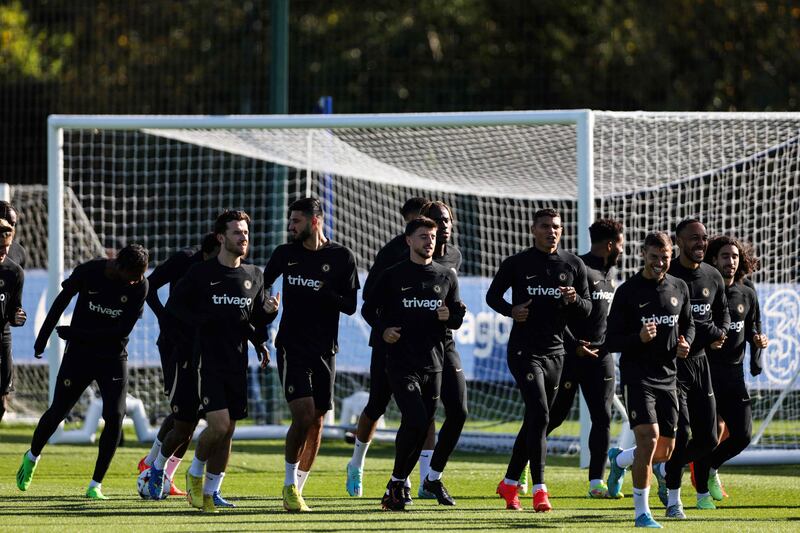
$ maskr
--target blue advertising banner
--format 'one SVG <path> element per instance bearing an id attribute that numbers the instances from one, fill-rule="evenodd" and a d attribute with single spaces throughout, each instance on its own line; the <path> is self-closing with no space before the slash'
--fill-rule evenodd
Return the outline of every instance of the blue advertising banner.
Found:
<path id="1" fill-rule="evenodd" d="M 462 326 L 456 333 L 456 341 L 461 356 L 465 374 L 469 380 L 492 381 L 512 381 L 506 362 L 506 347 L 512 322 L 510 318 L 498 315 L 485 304 L 484 298 L 491 279 L 476 277 L 463 277 L 459 279 L 461 296 L 468 309 Z M 756 378 L 746 375 L 752 388 L 781 388 L 786 386 L 800 365 L 800 284 L 765 284 L 758 286 L 764 332 L 770 337 L 770 344 L 764 354 L 764 372 Z M 23 304 L 28 314 L 28 320 L 25 326 L 13 329 L 13 345 L 15 361 L 19 363 L 45 362 L 32 357 L 35 333 L 41 325 L 46 314 L 47 277 L 44 270 L 27 271 L 23 299 Z M 340 324 L 340 351 L 337 357 L 337 367 L 340 371 L 368 373 L 371 351 L 368 345 L 370 329 L 361 316 L 359 307 L 354 316 L 342 316 Z M 143 316 L 134 329 L 129 346 L 129 364 L 136 366 L 158 365 L 160 360 L 155 344 L 158 333 L 157 320 L 146 306 Z M 167 299 L 168 287 L 163 287 L 159 293 L 163 301 Z M 71 307 L 65 313 L 67 323 L 71 314 Z M 255 365 L 255 356 L 251 348 L 251 358 Z M 280 278 L 274 287 L 282 287 Z M 272 333 L 276 334 L 278 319 Z"/>

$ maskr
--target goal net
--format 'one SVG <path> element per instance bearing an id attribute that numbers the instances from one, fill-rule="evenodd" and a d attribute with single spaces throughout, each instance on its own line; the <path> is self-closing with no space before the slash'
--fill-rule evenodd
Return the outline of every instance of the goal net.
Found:
<path id="1" fill-rule="evenodd" d="M 474 447 L 510 447 L 521 420 L 522 405 L 504 360 L 511 320 L 493 313 L 484 303 L 485 292 L 502 259 L 531 245 L 530 216 L 539 207 L 556 207 L 565 221 L 563 248 L 579 252 L 588 250 L 586 229 L 595 215 L 619 218 L 625 223 L 627 244 L 622 272 L 626 278 L 640 268 L 638 246 L 647 230 L 670 230 L 685 216 L 698 215 L 712 234 L 731 232 L 755 245 L 764 266 L 754 277 L 761 299 L 764 329 L 772 339 L 762 376 L 749 378 L 758 438 L 753 450 L 800 451 L 798 391 L 800 300 L 797 290 L 798 150 L 800 115 L 603 113 L 583 111 L 304 117 L 52 117 L 51 131 L 63 133 L 63 149 L 51 145 L 51 194 L 64 194 L 63 217 L 85 217 L 102 248 L 113 248 L 136 241 L 150 249 L 153 266 L 200 239 L 221 209 L 232 206 L 248 210 L 252 219 L 252 262 L 263 267 L 273 247 L 285 240 L 286 207 L 290 201 L 309 194 L 322 198 L 328 235 L 353 250 L 363 278 L 377 251 L 403 228 L 399 208 L 410 195 L 441 199 L 453 207 L 456 221 L 453 240 L 465 256 L 459 282 L 469 314 L 455 336 L 469 383 L 470 418 L 463 441 Z M 157 324 L 148 309 L 134 331 L 130 344 L 131 394 L 142 400 L 153 422 L 167 413 L 156 346 Z M 358 314 L 342 319 L 337 359 L 336 410 L 354 393 L 368 388 L 368 328 Z M 256 425 L 285 423 L 289 415 L 274 371 L 260 372 L 251 354 L 250 411 Z M 578 451 L 580 427 L 577 404 L 570 419 L 549 439 L 554 451 Z M 86 258 L 68 251 L 66 228 L 64 245 L 50 246 L 67 271 Z M 624 423 L 616 412 L 613 433 L 618 434 Z M 386 415 L 388 426 L 398 423 L 396 410 Z"/>

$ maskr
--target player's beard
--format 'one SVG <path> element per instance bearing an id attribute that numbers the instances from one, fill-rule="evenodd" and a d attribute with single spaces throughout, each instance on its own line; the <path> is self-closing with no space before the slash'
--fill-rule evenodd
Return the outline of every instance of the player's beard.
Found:
<path id="1" fill-rule="evenodd" d="M 293 242 L 302 242 L 312 236 L 311 229 L 311 223 L 309 222 L 304 228 L 303 230 L 299 232 L 294 235 L 290 235 L 290 240 Z"/>
<path id="2" fill-rule="evenodd" d="M 616 250 L 612 250 L 609 254 L 606 263 L 607 267 L 619 267 L 620 261 L 622 254 Z"/>
<path id="3" fill-rule="evenodd" d="M 242 258 L 246 257 L 249 250 L 249 243 L 250 242 L 246 241 L 243 246 L 243 250 L 240 250 L 240 247 L 233 241 L 226 238 L 225 241 L 225 250 L 235 256 Z"/>

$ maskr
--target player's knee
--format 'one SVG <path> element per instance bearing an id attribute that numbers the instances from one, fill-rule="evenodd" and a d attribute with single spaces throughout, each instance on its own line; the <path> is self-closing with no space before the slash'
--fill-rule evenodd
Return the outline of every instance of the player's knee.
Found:
<path id="1" fill-rule="evenodd" d="M 121 427 L 124 416 L 124 412 L 114 411 L 111 411 L 103 413 L 103 418 L 105 427 L 110 428 L 114 428 Z"/>

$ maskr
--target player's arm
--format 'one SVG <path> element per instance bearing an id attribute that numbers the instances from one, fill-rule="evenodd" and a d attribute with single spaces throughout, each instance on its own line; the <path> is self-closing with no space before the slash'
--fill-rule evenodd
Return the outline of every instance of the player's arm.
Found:
<path id="1" fill-rule="evenodd" d="M 498 313 L 508 317 L 512 317 L 512 304 L 505 300 L 504 294 L 513 283 L 513 267 L 511 264 L 511 258 L 508 258 L 502 262 L 487 291 L 485 299 L 487 305 Z"/>
<path id="2" fill-rule="evenodd" d="M 268 336 L 267 325 L 274 321 L 277 315 L 279 298 L 273 299 L 267 296 L 263 280 L 263 278 L 257 281 L 260 285 L 259 289 L 254 299 L 253 310 L 248 324 L 250 329 L 249 340 L 256 346 L 266 341 Z"/>
<path id="3" fill-rule="evenodd" d="M 758 376 L 763 370 L 763 349 L 766 347 L 767 341 L 766 335 L 763 335 L 759 329 L 760 311 L 758 298 L 753 290 L 751 304 L 745 319 L 745 329 L 747 341 L 750 347 L 750 372 L 752 376 Z"/>
<path id="4" fill-rule="evenodd" d="M 393 265 L 390 247 L 387 245 L 380 249 L 376 256 L 371 268 L 369 270 L 362 292 L 362 297 L 365 301 L 369 294 L 374 288 L 375 284 L 380 276 L 380 274 Z"/>
<path id="5" fill-rule="evenodd" d="M 71 326 L 60 326 L 59 335 L 66 340 L 80 339 L 89 342 L 121 340 L 129 335 L 138 319 L 142 316 L 143 309 L 148 291 L 148 283 L 145 278 L 139 285 L 136 292 L 130 296 L 123 306 L 121 315 L 113 326 L 105 328 L 78 328 Z"/>
<path id="6" fill-rule="evenodd" d="M 283 245 L 279 245 L 272 253 L 263 271 L 264 286 L 270 288 L 278 277 L 283 274 L 283 269 L 286 262 L 284 258 L 283 249 Z"/>
<path id="7" fill-rule="evenodd" d="M 17 281 L 13 290 L 10 295 L 9 304 L 6 308 L 7 312 L 6 320 L 11 326 L 16 327 L 24 325 L 26 321 L 26 314 L 22 307 L 22 297 L 24 282 L 24 271 L 20 269 Z"/>
<path id="8" fill-rule="evenodd" d="M 146 302 L 160 322 L 167 316 L 165 307 L 160 300 L 158 294 L 158 290 L 169 283 L 175 278 L 174 273 L 179 256 L 177 253 L 166 260 L 166 261 L 156 267 L 148 277 L 148 281 L 149 287 Z"/>
<path id="9" fill-rule="evenodd" d="M 326 298 L 342 313 L 349 315 L 353 315 L 357 307 L 357 293 L 360 286 L 354 255 L 348 251 L 346 258 L 346 266 L 345 271 L 339 282 L 338 287 L 335 288 L 324 283 L 320 292 Z"/>
<path id="10" fill-rule="evenodd" d="M 696 328 L 697 323 L 694 321 L 691 306 L 691 301 L 687 285 L 684 283 L 682 287 L 683 296 L 683 305 L 679 317 L 679 336 L 683 336 L 686 342 L 690 345 L 695 341 L 697 333 Z"/>
<path id="11" fill-rule="evenodd" d="M 573 314 L 579 318 L 587 318 L 591 312 L 592 305 L 590 292 L 588 284 L 588 276 L 586 266 L 580 258 L 575 258 L 576 278 L 574 288 L 576 293 L 576 297 L 573 303 Z"/>
<path id="12" fill-rule="evenodd" d="M 363 317 L 368 324 L 382 335 L 383 331 L 380 329 L 375 329 L 380 327 L 380 312 L 383 308 L 385 295 L 388 290 L 388 281 L 386 271 L 379 273 L 373 285 L 373 290 L 367 296 L 362 306 L 361 312 Z"/>
<path id="13" fill-rule="evenodd" d="M 712 313 L 714 325 L 717 329 L 716 334 L 716 338 L 720 338 L 726 336 L 730 327 L 731 320 L 726 291 L 724 283 L 720 276 L 718 280 L 718 286 L 715 298 L 712 307 Z"/>
<path id="14" fill-rule="evenodd" d="M 607 320 L 607 330 L 606 334 L 605 347 L 608 352 L 620 352 L 634 350 L 640 348 L 643 344 L 640 334 L 640 324 L 631 313 L 629 317 L 629 311 L 635 303 L 629 302 L 627 297 L 628 289 L 624 283 L 617 292 L 613 300 Z"/>
<path id="15" fill-rule="evenodd" d="M 41 356 L 45 349 L 49 338 L 58 321 L 71 300 L 79 291 L 83 284 L 84 269 L 82 266 L 78 266 L 67 279 L 62 282 L 62 289 L 56 297 L 45 318 L 40 329 L 34 344 L 34 353 L 37 358 Z"/>
<path id="16" fill-rule="evenodd" d="M 466 307 L 463 303 L 460 298 L 458 282 L 456 275 L 450 271 L 449 276 L 451 284 L 451 290 L 449 291 L 445 300 L 445 304 L 448 310 L 448 317 L 445 323 L 448 328 L 454 330 L 460 328 L 463 322 L 464 317 L 466 313 Z"/>

